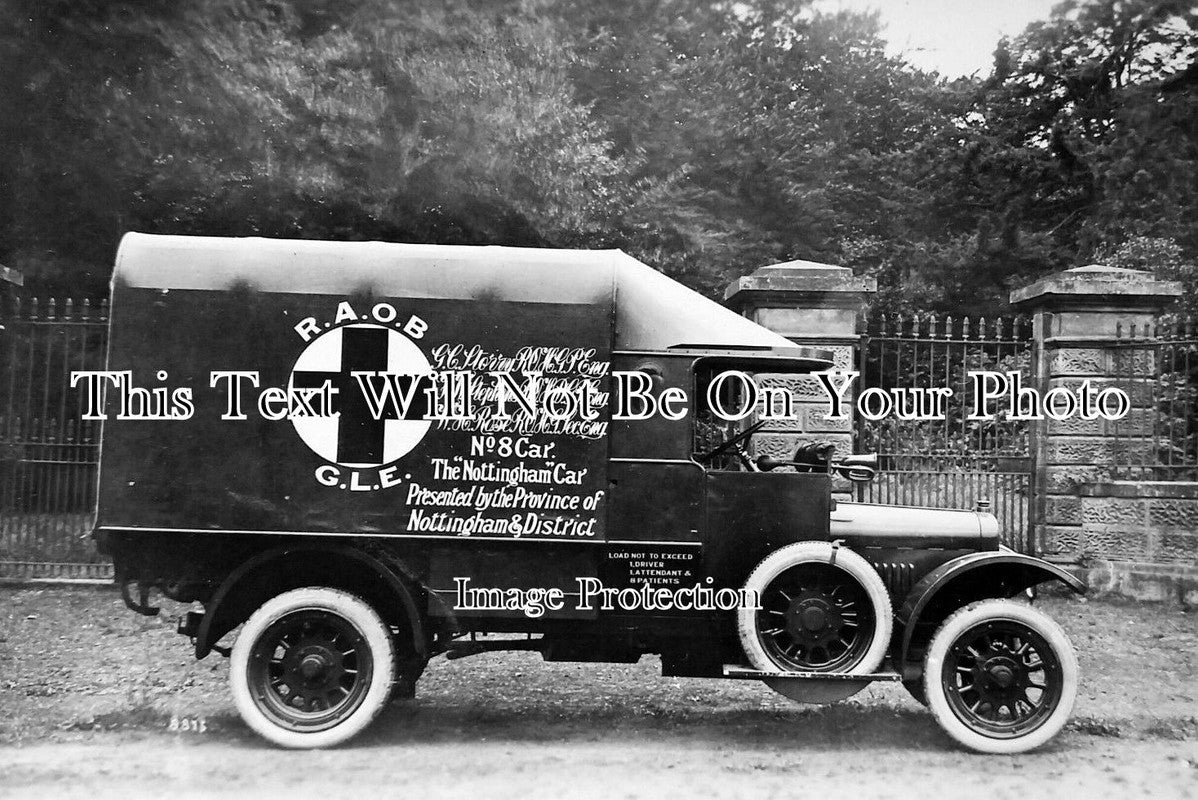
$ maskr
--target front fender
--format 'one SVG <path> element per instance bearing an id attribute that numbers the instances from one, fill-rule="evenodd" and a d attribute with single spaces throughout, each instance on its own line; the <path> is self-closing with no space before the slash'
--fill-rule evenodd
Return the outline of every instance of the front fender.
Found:
<path id="1" fill-rule="evenodd" d="M 924 576 L 909 592 L 902 607 L 896 612 L 896 628 L 903 630 L 897 649 L 895 663 L 904 673 L 910 651 L 921 622 L 937 624 L 958 608 L 980 599 L 999 597 L 1011 597 L 1033 586 L 1050 581 L 1059 581 L 1076 593 L 1085 593 L 1086 587 L 1082 581 L 1061 567 L 1031 556 L 1007 550 L 969 554 L 946 562 Z"/>

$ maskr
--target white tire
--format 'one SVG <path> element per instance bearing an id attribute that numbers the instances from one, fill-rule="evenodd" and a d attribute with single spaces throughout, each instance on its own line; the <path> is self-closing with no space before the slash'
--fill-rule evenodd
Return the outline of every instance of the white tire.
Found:
<path id="1" fill-rule="evenodd" d="M 889 595 L 878 573 L 864 558 L 844 547 L 835 548 L 831 542 L 810 541 L 787 545 L 768 556 L 752 571 L 743 588 L 757 593 L 762 609 L 742 608 L 737 611 L 737 630 L 746 657 L 754 668 L 766 672 L 817 671 L 864 675 L 874 672 L 883 661 L 892 635 L 892 610 Z M 804 591 L 788 595 L 787 587 L 800 587 Z"/>
<path id="2" fill-rule="evenodd" d="M 389 630 L 374 609 L 358 597 L 333 588 L 311 587 L 288 591 L 269 600 L 252 615 L 239 634 L 231 653 L 230 682 L 237 709 L 249 727 L 266 739 L 283 747 L 299 749 L 333 747 L 355 736 L 370 724 L 387 702 L 395 672 L 393 646 Z"/>
<path id="3" fill-rule="evenodd" d="M 927 652 L 924 669 L 924 689 L 928 706 L 940 726 L 960 745 L 987 754 L 1017 754 L 1039 747 L 1058 733 L 1065 724 L 1074 705 L 1078 683 L 1078 666 L 1073 647 L 1057 623 L 1036 608 L 1009 600 L 990 599 L 973 603 L 952 614 L 935 633 Z"/>

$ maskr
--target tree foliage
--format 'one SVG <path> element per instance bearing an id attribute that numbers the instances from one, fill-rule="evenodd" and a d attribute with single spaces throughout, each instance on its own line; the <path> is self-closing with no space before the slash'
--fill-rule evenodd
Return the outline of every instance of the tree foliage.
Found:
<path id="1" fill-rule="evenodd" d="M 1001 308 L 1009 289 L 1048 271 L 1145 250 L 1172 255 L 1158 267 L 1176 272 L 1198 260 L 1198 116 L 1195 11 L 1185 3 L 1126 0 L 1070 1 L 997 50 L 991 75 L 948 82 L 888 54 L 876 16 L 818 10 L 805 0 L 731 2 L 666 0 L 339 0 L 0 0 L 0 92 L 10 112 L 0 118 L 0 259 L 48 291 L 101 292 L 115 244 L 124 230 L 568 247 L 620 247 L 713 296 L 732 278 L 766 263 L 802 258 L 843 264 L 879 278 L 878 309 L 991 311 Z"/>

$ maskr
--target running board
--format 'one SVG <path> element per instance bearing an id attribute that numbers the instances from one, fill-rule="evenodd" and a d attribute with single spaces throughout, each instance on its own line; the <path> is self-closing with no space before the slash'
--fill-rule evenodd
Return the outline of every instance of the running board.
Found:
<path id="1" fill-rule="evenodd" d="M 766 672 L 736 665 L 723 665 L 723 677 L 733 679 L 752 679 L 757 680 L 769 678 L 776 679 L 852 681 L 881 681 L 898 682 L 903 679 L 898 673 L 890 672 L 867 674 L 832 673 L 808 671 L 786 672 Z"/>

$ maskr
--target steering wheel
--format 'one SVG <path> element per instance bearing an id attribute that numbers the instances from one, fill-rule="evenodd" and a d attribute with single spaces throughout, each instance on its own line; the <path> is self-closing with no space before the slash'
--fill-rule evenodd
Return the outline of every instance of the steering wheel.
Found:
<path id="1" fill-rule="evenodd" d="M 752 464 L 739 445 L 767 424 L 767 420 L 762 419 L 727 440 L 712 450 L 697 456 L 697 460 L 701 462 L 709 461 L 732 450 L 736 451 L 737 456 L 747 465 Z"/>

